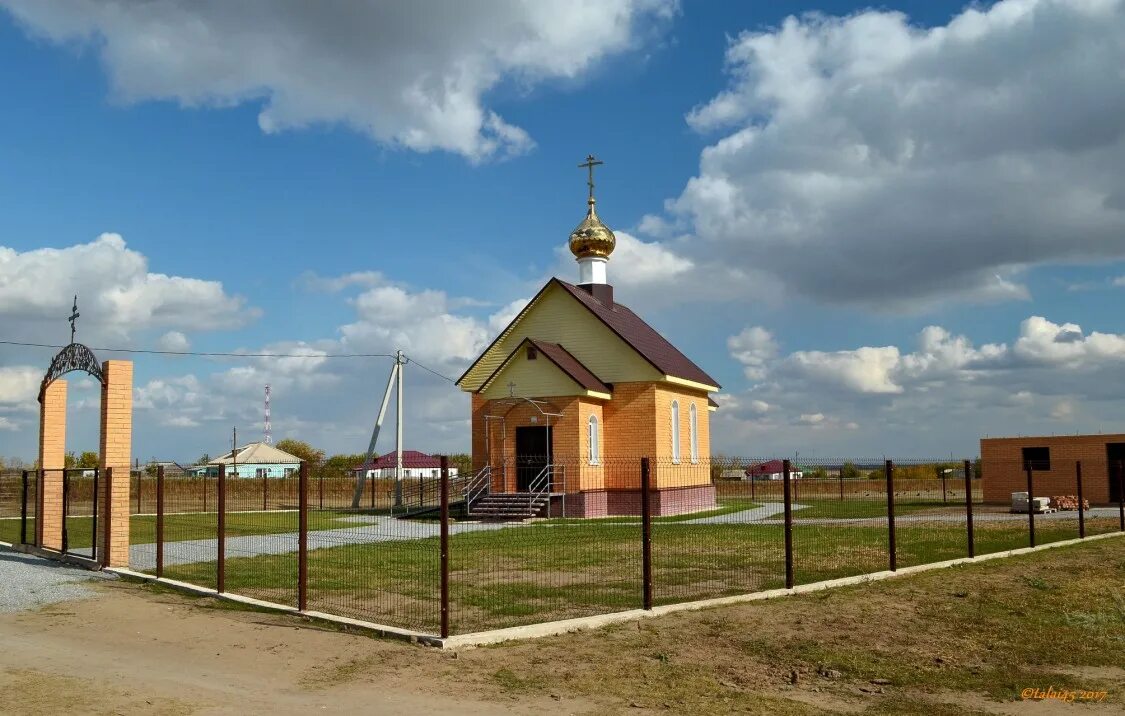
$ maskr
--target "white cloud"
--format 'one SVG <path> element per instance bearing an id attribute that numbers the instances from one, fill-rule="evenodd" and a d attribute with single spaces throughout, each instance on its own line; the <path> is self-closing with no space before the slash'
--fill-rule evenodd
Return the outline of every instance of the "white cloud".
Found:
<path id="1" fill-rule="evenodd" d="M 20 336 L 68 338 L 65 319 L 70 313 L 73 294 L 79 294 L 78 336 L 80 340 L 93 336 L 128 337 L 136 331 L 151 328 L 177 328 L 185 330 L 203 330 L 238 327 L 255 318 L 260 312 L 247 306 L 244 298 L 227 294 L 220 282 L 150 272 L 145 255 L 128 248 L 120 234 L 104 233 L 91 242 L 61 249 L 45 248 L 21 252 L 0 245 L 0 318 L 27 331 Z"/>
<path id="2" fill-rule="evenodd" d="M 744 373 L 749 380 L 758 381 L 765 377 L 767 369 L 767 363 L 776 356 L 778 349 L 777 343 L 769 331 L 759 326 L 747 327 L 737 335 L 728 337 L 727 346 L 732 357 L 744 366 Z"/>
<path id="3" fill-rule="evenodd" d="M 858 302 L 885 310 L 911 310 L 948 295 L 971 301 L 1022 300 L 1031 294 L 1018 278 L 1026 266 L 1125 257 L 1125 139 L 1125 86 L 1119 69 L 1125 65 L 1125 6 L 1122 0 L 1007 0 L 985 8 L 969 7 L 944 26 L 920 29 L 900 13 L 869 10 L 840 18 L 814 14 L 786 19 L 781 27 L 736 35 L 727 50 L 728 88 L 691 111 L 686 121 L 699 132 L 724 132 L 702 155 L 698 173 L 671 204 L 671 223 L 687 223 L 696 235 L 684 250 L 706 276 L 734 265 L 773 278 L 791 292 L 827 302 Z M 870 387 L 891 391 L 891 385 L 874 377 Z"/>
<path id="4" fill-rule="evenodd" d="M 1075 406 L 1073 402 L 1069 400 L 1062 400 L 1055 403 L 1050 412 L 1050 417 L 1055 420 L 1066 421 L 1073 419 L 1075 412 Z"/>
<path id="5" fill-rule="evenodd" d="M 177 331 L 169 331 L 162 335 L 157 341 L 157 345 L 160 350 L 176 352 L 182 352 L 187 351 L 190 347 L 190 342 L 184 333 Z"/>
<path id="6" fill-rule="evenodd" d="M 507 81 L 528 87 L 548 80 L 581 78 L 609 56 L 637 47 L 649 28 L 663 25 L 676 12 L 675 0 L 476 0 L 425 0 L 409 3 L 387 0 L 311 4 L 302 0 L 254 0 L 232 3 L 221 0 L 168 0 L 146 3 L 123 3 L 106 0 L 0 0 L 30 31 L 59 43 L 77 41 L 97 50 L 116 94 L 123 101 L 174 100 L 185 106 L 231 106 L 249 102 L 262 104 L 257 124 L 269 133 L 321 124 L 342 124 L 379 142 L 418 151 L 446 150 L 477 160 L 523 153 L 535 144 L 528 134 L 485 106 L 485 94 Z"/>
<path id="7" fill-rule="evenodd" d="M 425 363 L 461 363 L 475 359 L 490 338 L 488 328 L 474 317 L 454 314 L 450 310 L 450 300 L 444 292 L 435 290 L 412 292 L 397 286 L 381 286 L 367 290 L 354 300 L 358 320 L 340 328 L 344 342 L 350 347 L 359 349 L 384 350 L 392 346 Z"/>
<path id="8" fill-rule="evenodd" d="M 19 429 L 19 425 L 14 421 L 4 416 L 0 416 L 0 431 L 15 431 Z"/>
<path id="9" fill-rule="evenodd" d="M 1019 337 L 1014 345 L 1014 354 L 1019 359 L 1038 364 L 1082 366 L 1093 363 L 1125 361 L 1125 336 L 1095 332 L 1086 336 L 1079 325 L 1072 323 L 1057 324 L 1039 316 L 1032 316 L 1021 323 Z"/>
<path id="10" fill-rule="evenodd" d="M 386 282 L 382 274 L 376 271 L 359 271 L 333 277 L 324 277 L 310 271 L 301 274 L 295 282 L 296 286 L 310 292 L 336 293 L 353 286 L 369 288 L 382 284 Z"/>
<path id="11" fill-rule="evenodd" d="M 771 408 L 770 404 L 762 400 L 755 399 L 750 401 L 749 408 L 751 412 L 758 414 L 766 414 Z"/>
<path id="12" fill-rule="evenodd" d="M 900 393 L 904 389 L 894 381 L 892 373 L 900 363 L 900 351 L 894 346 L 879 347 L 863 347 L 853 350 L 831 352 L 811 351 L 799 351 L 791 354 L 787 360 L 794 372 L 816 382 L 836 384 L 846 389 L 862 393 Z"/>
<path id="13" fill-rule="evenodd" d="M 521 298 L 511 302 L 490 316 L 488 324 L 490 330 L 494 335 L 498 334 L 512 322 L 516 317 L 527 305 L 531 300 L 527 298 Z"/>
<path id="14" fill-rule="evenodd" d="M 7 404 L 17 405 L 31 402 L 36 400 L 40 384 L 47 369 L 18 365 L 16 366 L 0 366 L 0 405 Z"/>
<path id="15" fill-rule="evenodd" d="M 802 414 L 796 419 L 796 423 L 800 424 L 813 426 L 821 424 L 825 421 L 825 416 L 821 413 L 815 413 L 811 414 Z"/>
<path id="16" fill-rule="evenodd" d="M 632 290 L 630 295 L 636 295 L 639 290 L 666 292 L 670 282 L 684 276 L 694 268 L 694 263 L 689 259 L 677 253 L 662 242 L 646 242 L 626 232 L 615 230 L 616 246 L 607 266 L 607 277 L 610 284 Z M 569 249 L 569 245 L 564 243 L 555 248 L 556 262 L 555 274 L 570 282 L 575 282 L 578 272 L 574 256 Z"/>

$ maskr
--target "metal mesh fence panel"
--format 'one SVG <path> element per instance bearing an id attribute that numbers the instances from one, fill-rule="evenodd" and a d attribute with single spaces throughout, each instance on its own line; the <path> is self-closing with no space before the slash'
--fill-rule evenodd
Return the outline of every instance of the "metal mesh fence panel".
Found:
<path id="1" fill-rule="evenodd" d="M 703 599 L 785 587 L 784 510 L 782 482 L 759 474 L 747 475 L 749 468 L 770 462 L 760 459 L 692 460 L 686 457 L 680 460 L 663 459 L 651 461 L 653 475 L 650 503 L 652 507 L 653 598 L 656 605 Z"/>
<path id="2" fill-rule="evenodd" d="M 36 472 L 28 472 L 26 498 L 24 494 L 24 475 L 22 470 L 0 470 L 0 541 L 16 544 L 21 542 L 21 522 L 26 500 L 27 523 L 24 527 L 28 541 L 34 542 L 35 489 Z"/>
<path id="3" fill-rule="evenodd" d="M 176 475 L 164 475 L 164 577 L 211 588 L 217 587 L 218 529 L 218 472 L 204 466 Z M 146 571 L 155 569 L 155 543 L 141 550 L 133 548 L 130 555 L 141 552 L 138 560 Z"/>
<path id="4" fill-rule="evenodd" d="M 224 532 L 225 536 L 225 591 L 287 605 L 295 605 L 297 597 L 298 505 L 298 477 L 292 465 L 256 463 L 253 467 L 235 466 L 228 469 L 224 480 L 225 496 Z"/>
<path id="5" fill-rule="evenodd" d="M 642 606 L 641 532 L 639 491 L 640 459 L 602 460 L 595 464 L 545 455 L 524 457 L 523 461 L 473 475 L 450 497 L 462 505 L 450 531 L 450 607 L 452 632 L 459 633 L 521 625 L 638 608 Z M 528 522 L 511 522 L 508 517 L 536 515 L 538 519 Z M 581 490 L 596 484 L 605 485 L 601 489 Z"/>
<path id="6" fill-rule="evenodd" d="M 802 459 L 791 462 L 791 486 L 793 517 L 793 556 L 795 584 L 802 584 L 884 570 L 889 566 L 889 543 L 887 490 L 881 460 Z"/>
<path id="7" fill-rule="evenodd" d="M 788 565 L 795 585 L 965 557 L 1016 548 L 1040 544 L 1121 529 L 1113 463 L 1086 466 L 1080 489 L 1077 463 L 1032 464 L 1029 502 L 1026 462 L 974 462 L 939 460 L 728 458 L 715 459 L 527 455 L 471 472 L 468 465 L 452 465 L 449 482 L 447 615 L 451 633 L 466 633 L 786 587 Z M 305 608 L 431 634 L 442 630 L 441 478 L 438 469 L 410 467 L 399 482 L 392 471 L 366 467 L 359 471 L 315 466 L 306 473 Z M 222 495 L 215 465 L 181 469 L 163 478 L 163 576 L 205 586 L 221 590 L 289 605 L 300 604 L 300 477 L 292 465 L 224 466 Z M 155 568 L 157 485 L 156 477 L 142 472 L 132 476 L 131 566 L 150 572 Z M 74 470 L 66 479 L 68 547 L 74 552 L 91 543 L 93 479 Z M 0 529 L 19 513 L 20 474 L 0 475 Z"/>
<path id="8" fill-rule="evenodd" d="M 965 495 L 964 464 L 951 460 L 898 459 L 893 461 L 893 469 L 896 545 L 896 562 L 899 567 L 925 564 L 969 556 L 968 511 Z"/>
<path id="9" fill-rule="evenodd" d="M 439 523 L 433 506 L 410 508 L 417 498 L 404 483 L 401 502 L 396 507 L 394 479 L 361 475 L 362 489 L 358 508 L 351 508 L 356 477 L 351 471 L 314 470 L 309 479 L 308 586 L 308 609 L 434 634 L 440 623 Z M 432 484 L 426 487 L 437 499 Z"/>

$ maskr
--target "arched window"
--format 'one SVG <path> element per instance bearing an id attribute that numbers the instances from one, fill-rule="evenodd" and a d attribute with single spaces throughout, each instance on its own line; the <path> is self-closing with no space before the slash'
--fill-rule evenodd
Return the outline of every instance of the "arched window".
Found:
<path id="1" fill-rule="evenodd" d="M 699 458 L 698 441 L 698 424 L 696 403 L 692 402 L 689 408 L 689 427 L 690 457 L 692 463 L 697 463 Z"/>
<path id="2" fill-rule="evenodd" d="M 598 465 L 600 461 L 600 451 L 598 425 L 598 420 L 596 415 L 591 414 L 588 420 L 588 460 L 590 465 Z"/>
<path id="3" fill-rule="evenodd" d="M 671 427 L 672 449 L 672 459 L 673 463 L 679 463 L 681 454 L 680 447 L 680 417 L 679 404 L 677 400 L 673 400 L 671 404 Z"/>

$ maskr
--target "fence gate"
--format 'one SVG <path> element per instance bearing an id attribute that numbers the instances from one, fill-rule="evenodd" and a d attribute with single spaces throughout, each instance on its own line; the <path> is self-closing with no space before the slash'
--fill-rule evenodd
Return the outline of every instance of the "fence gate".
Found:
<path id="1" fill-rule="evenodd" d="M 98 488 L 100 468 L 75 469 L 62 469 L 62 524 L 61 553 L 92 559 L 97 559 Z"/>

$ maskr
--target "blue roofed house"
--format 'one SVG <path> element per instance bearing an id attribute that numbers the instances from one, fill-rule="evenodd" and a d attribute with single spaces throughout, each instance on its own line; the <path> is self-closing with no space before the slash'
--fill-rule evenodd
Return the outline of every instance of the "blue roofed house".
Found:
<path id="1" fill-rule="evenodd" d="M 226 477 L 253 478 L 282 478 L 296 475 L 300 467 L 301 459 L 264 442 L 255 442 L 229 452 L 213 460 L 204 466 L 199 466 L 192 469 L 193 476 L 217 476 L 220 465 L 226 465 Z"/>

